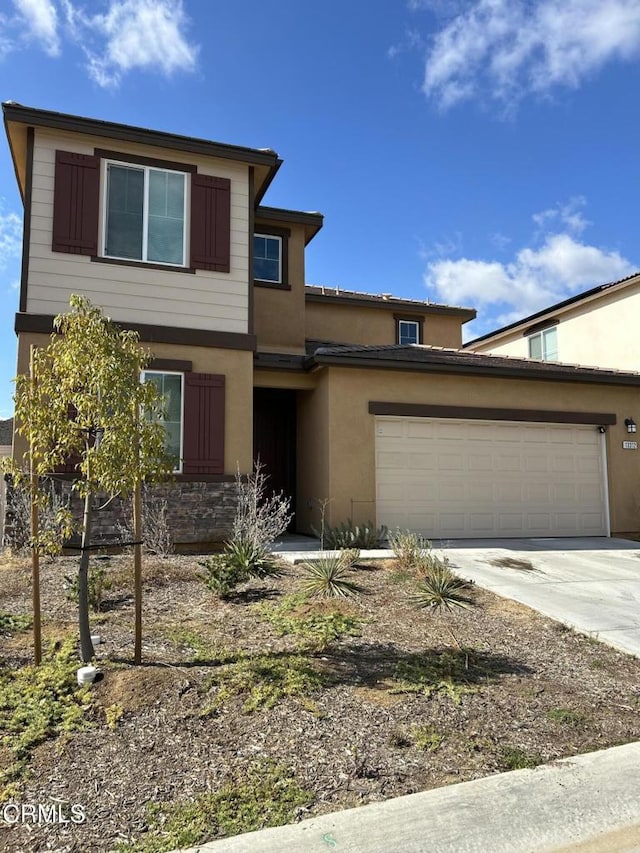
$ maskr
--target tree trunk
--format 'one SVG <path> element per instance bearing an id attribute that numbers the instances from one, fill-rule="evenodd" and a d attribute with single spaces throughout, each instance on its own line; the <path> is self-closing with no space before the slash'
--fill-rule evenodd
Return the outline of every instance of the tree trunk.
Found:
<path id="1" fill-rule="evenodd" d="M 94 656 L 94 650 L 91 638 L 89 619 L 88 575 L 90 554 L 89 547 L 91 539 L 92 513 L 92 493 L 89 489 L 85 498 L 83 521 L 82 547 L 78 573 L 78 604 L 80 643 L 81 656 L 84 663 L 88 664 Z"/>

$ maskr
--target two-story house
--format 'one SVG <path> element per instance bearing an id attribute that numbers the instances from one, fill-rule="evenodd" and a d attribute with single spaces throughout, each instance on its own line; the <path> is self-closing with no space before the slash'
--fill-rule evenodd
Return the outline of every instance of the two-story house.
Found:
<path id="1" fill-rule="evenodd" d="M 180 461 L 168 497 L 176 540 L 181 544 L 208 543 L 227 534 L 234 503 L 236 470 L 246 475 L 258 456 L 266 466 L 273 486 L 293 497 L 296 529 L 305 533 L 318 526 L 320 501 L 328 500 L 326 523 L 374 521 L 439 537 L 596 535 L 638 531 L 640 455 L 626 446 L 625 418 L 640 417 L 639 374 L 538 362 L 463 351 L 461 326 L 476 315 L 471 309 L 305 284 L 304 249 L 322 228 L 322 215 L 265 206 L 262 199 L 282 163 L 273 150 L 252 149 L 9 104 L 2 106 L 10 149 L 25 209 L 20 302 L 15 324 L 18 341 L 18 371 L 27 370 L 29 347 L 46 342 L 55 315 L 66 310 L 71 292 L 83 293 L 123 327 L 136 329 L 153 356 L 146 378 L 158 383 L 166 394 L 166 439 Z"/>
<path id="2" fill-rule="evenodd" d="M 469 351 L 569 363 L 636 371 L 640 370 L 640 347 L 637 330 L 640 326 L 640 272 L 620 280 L 599 285 L 472 340 L 464 345 Z"/>

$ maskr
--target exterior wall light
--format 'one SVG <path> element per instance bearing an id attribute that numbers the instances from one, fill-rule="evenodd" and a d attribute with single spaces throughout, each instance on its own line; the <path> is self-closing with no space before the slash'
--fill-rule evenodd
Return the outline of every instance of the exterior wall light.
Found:
<path id="1" fill-rule="evenodd" d="M 624 422 L 628 433 L 633 434 L 637 432 L 637 426 L 634 420 L 630 417 L 626 418 Z"/>

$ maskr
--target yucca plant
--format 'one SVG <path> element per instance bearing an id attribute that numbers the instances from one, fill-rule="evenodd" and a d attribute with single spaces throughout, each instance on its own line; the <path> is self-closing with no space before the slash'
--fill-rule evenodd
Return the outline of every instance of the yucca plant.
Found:
<path id="1" fill-rule="evenodd" d="M 469 582 L 457 576 L 452 572 L 446 559 L 442 560 L 429 551 L 427 560 L 421 564 L 425 570 L 417 582 L 415 591 L 411 596 L 412 604 L 419 609 L 428 609 L 432 611 L 441 613 L 445 612 L 450 613 L 460 609 L 470 609 L 474 602 L 461 593 L 470 587 Z M 446 627 L 458 649 L 465 654 L 465 669 L 468 669 L 468 654 L 463 648 L 448 623 Z"/>
<path id="2" fill-rule="evenodd" d="M 249 578 L 256 578 L 260 579 L 270 576 L 277 576 L 281 575 L 281 568 L 277 560 L 259 544 L 250 541 L 232 540 L 225 544 L 225 557 L 240 573 L 244 573 Z"/>
<path id="3" fill-rule="evenodd" d="M 461 594 L 461 591 L 469 588 L 469 582 L 453 574 L 446 560 L 440 560 L 434 555 L 430 555 L 427 571 L 423 572 L 417 583 L 416 591 L 412 596 L 415 606 L 421 609 L 428 609 L 452 612 L 457 609 L 469 609 L 473 603 L 470 599 Z"/>
<path id="4" fill-rule="evenodd" d="M 389 535 L 389 544 L 396 558 L 399 571 L 415 572 L 424 559 L 425 551 L 429 552 L 431 547 L 431 543 L 413 531 L 403 530 L 398 529 Z"/>
<path id="5" fill-rule="evenodd" d="M 362 587 L 350 579 L 349 571 L 351 567 L 350 561 L 340 554 L 335 556 L 326 556 L 303 563 L 302 567 L 307 577 L 303 585 L 303 593 L 308 597 L 330 598 L 347 597 L 357 597 L 363 592 Z"/>

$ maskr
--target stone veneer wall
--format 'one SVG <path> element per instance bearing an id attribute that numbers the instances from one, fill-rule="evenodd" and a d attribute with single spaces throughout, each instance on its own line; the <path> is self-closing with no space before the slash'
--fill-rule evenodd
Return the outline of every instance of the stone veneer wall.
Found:
<path id="1" fill-rule="evenodd" d="M 215 545 L 230 537 L 237 503 L 237 486 L 235 481 L 214 483 L 181 481 L 151 486 L 153 497 L 167 500 L 168 521 L 175 546 Z M 104 509 L 94 514 L 93 522 L 92 544 L 110 544 L 122 541 L 124 522 L 131 513 L 131 501 L 117 498 Z M 56 487 L 65 499 L 71 498 L 74 516 L 80 520 L 82 514 L 82 503 L 79 497 L 71 491 L 71 482 L 67 480 L 56 481 Z M 12 527 L 12 486 L 7 483 L 7 503 L 5 525 L 5 537 Z M 106 502 L 104 498 L 96 505 Z"/>

